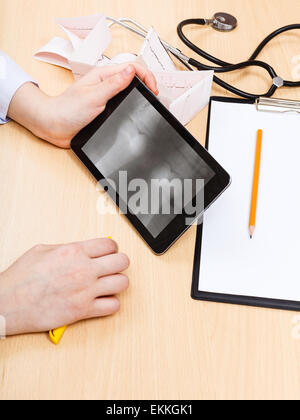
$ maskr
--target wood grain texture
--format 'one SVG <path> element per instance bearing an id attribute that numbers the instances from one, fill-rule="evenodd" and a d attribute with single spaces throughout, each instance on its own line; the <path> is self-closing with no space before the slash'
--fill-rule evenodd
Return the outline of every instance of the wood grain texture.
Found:
<path id="1" fill-rule="evenodd" d="M 122 310 L 116 317 L 80 323 L 68 329 L 60 347 L 51 346 L 45 334 L 16 337 L 0 342 L 0 399 L 253 399 L 300 398 L 300 342 L 291 337 L 295 313 L 191 301 L 190 293 L 196 228 L 191 229 L 164 257 L 154 257 L 122 216 L 99 217 L 96 210 L 97 199 L 103 200 L 91 176 L 81 166 L 71 152 L 59 150 L 39 140 L 13 122 L 0 129 L 0 270 L 4 269 L 29 248 L 38 243 L 59 243 L 110 235 L 119 242 L 121 250 L 129 254 L 132 263 L 129 272 L 131 287 L 121 298 Z M 141 0 L 0 0 L 0 48 L 9 54 L 40 83 L 41 88 L 52 95 L 62 92 L 72 81 L 72 75 L 64 70 L 32 60 L 32 54 L 53 37 L 62 34 L 53 21 L 55 17 L 79 16 L 100 12 L 117 17 L 130 16 L 147 25 L 153 25 L 164 39 L 184 49 L 176 34 L 176 24 L 183 19 L 191 17 L 210 17 L 214 12 L 224 10 L 238 16 L 240 24 L 237 30 L 229 34 L 221 34 L 208 29 L 189 30 L 189 35 L 205 49 L 233 63 L 248 58 L 262 38 L 278 27 L 297 21 L 300 17 L 300 2 L 296 0 L 208 0 L 153 0 L 149 2 Z M 267 47 L 262 58 L 273 64 L 285 78 L 292 79 L 292 58 L 300 54 L 300 33 L 294 32 L 280 37 Z M 263 71 L 255 69 L 229 75 L 224 78 L 247 90 L 264 91 L 268 88 L 269 79 Z M 141 43 L 136 37 L 116 28 L 110 54 L 125 51 L 137 52 Z M 188 126 L 192 133 L 204 144 L 207 111 L 205 110 Z M 277 96 L 299 99 L 300 89 L 283 90 Z M 215 87 L 213 94 L 227 95 L 224 91 Z"/>

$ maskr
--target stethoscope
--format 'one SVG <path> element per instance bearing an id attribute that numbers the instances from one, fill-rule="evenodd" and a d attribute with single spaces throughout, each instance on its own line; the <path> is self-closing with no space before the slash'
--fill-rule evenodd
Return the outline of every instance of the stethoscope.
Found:
<path id="1" fill-rule="evenodd" d="M 267 44 L 276 37 L 282 33 L 300 28 L 300 24 L 289 25 L 281 28 L 275 31 L 265 38 L 248 60 L 237 64 L 232 64 L 217 58 L 205 52 L 187 38 L 183 31 L 184 28 L 189 25 L 197 25 L 204 26 L 209 25 L 216 30 L 224 32 L 232 31 L 237 27 L 238 23 L 237 19 L 232 15 L 225 13 L 216 13 L 212 19 L 190 19 L 182 21 L 178 26 L 177 32 L 183 43 L 203 58 L 218 66 L 210 66 L 188 57 L 182 53 L 179 49 L 174 47 L 165 41 L 161 40 L 166 49 L 182 63 L 187 68 L 192 71 L 195 69 L 200 70 L 211 70 L 217 73 L 226 73 L 251 67 L 260 67 L 266 70 L 272 79 L 272 85 L 266 94 L 254 94 L 243 91 L 225 82 L 218 77 L 214 75 L 214 82 L 218 85 L 230 92 L 238 96 L 251 100 L 255 100 L 261 97 L 272 97 L 279 87 L 300 87 L 300 81 L 287 81 L 280 77 L 278 75 L 272 66 L 262 61 L 256 60 L 258 56 Z M 147 37 L 149 30 L 142 25 L 131 19 L 124 18 L 119 20 L 107 16 L 107 20 L 111 22 L 109 26 L 118 24 L 144 38 Z"/>

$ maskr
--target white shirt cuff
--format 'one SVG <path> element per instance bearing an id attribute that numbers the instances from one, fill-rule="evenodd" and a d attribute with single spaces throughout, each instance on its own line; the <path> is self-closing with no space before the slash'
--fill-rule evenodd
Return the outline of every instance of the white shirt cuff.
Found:
<path id="1" fill-rule="evenodd" d="M 31 82 L 37 84 L 29 75 L 25 72 L 12 60 L 7 56 L 4 52 L 0 51 L 0 125 L 6 123 L 10 120 L 7 116 L 8 110 L 12 99 L 15 94 L 19 88 L 27 82 Z"/>

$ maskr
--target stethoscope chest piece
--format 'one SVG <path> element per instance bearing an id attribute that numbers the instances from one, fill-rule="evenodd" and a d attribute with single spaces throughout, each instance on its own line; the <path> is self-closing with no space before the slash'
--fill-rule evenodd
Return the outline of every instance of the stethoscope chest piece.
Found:
<path id="1" fill-rule="evenodd" d="M 233 16 L 227 13 L 219 12 L 221 13 L 216 13 L 213 18 L 209 21 L 207 21 L 214 29 L 219 31 L 226 32 L 234 30 L 237 27 L 238 23 L 237 19 Z"/>

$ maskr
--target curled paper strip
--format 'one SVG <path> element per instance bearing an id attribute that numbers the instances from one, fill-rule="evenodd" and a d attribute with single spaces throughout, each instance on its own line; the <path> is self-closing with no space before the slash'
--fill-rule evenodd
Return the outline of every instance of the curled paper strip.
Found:
<path id="1" fill-rule="evenodd" d="M 56 22 L 70 39 L 55 37 L 35 54 L 35 58 L 41 61 L 62 67 L 72 71 L 75 79 L 80 78 L 94 67 L 137 61 L 147 66 L 154 74 L 157 80 L 160 93 L 158 99 L 185 125 L 191 121 L 209 102 L 213 79 L 213 71 L 179 71 L 161 42 L 159 37 L 153 28 L 150 29 L 139 54 L 135 55 L 130 53 L 120 54 L 111 59 L 104 56 L 105 52 L 112 40 L 112 34 L 104 15 L 94 15 L 85 17 L 57 19 Z"/>

